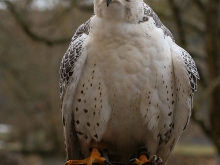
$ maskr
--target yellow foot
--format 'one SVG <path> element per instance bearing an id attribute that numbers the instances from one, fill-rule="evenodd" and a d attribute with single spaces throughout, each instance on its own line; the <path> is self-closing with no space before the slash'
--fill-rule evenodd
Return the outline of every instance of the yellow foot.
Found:
<path id="1" fill-rule="evenodd" d="M 137 165 L 160 165 L 162 163 L 162 159 L 159 157 L 158 157 L 155 155 L 150 159 L 147 158 L 145 154 L 141 154 L 138 159 L 133 159 L 133 161 L 129 161 L 131 162 L 128 164 Z"/>
<path id="2" fill-rule="evenodd" d="M 92 148 L 92 150 L 90 156 L 88 158 L 81 160 L 68 160 L 65 165 L 90 165 L 95 164 L 104 165 L 106 164 L 111 165 L 111 163 L 109 161 L 102 157 L 98 149 L 96 148 Z"/>

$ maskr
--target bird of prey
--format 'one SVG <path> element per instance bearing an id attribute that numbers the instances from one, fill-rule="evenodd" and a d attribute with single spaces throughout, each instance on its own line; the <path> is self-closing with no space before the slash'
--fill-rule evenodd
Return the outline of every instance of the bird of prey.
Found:
<path id="1" fill-rule="evenodd" d="M 142 0 L 94 0 L 94 15 L 86 22 L 79 27 L 73 37 L 68 49 L 62 59 L 60 70 L 60 95 L 62 103 L 62 116 L 67 156 L 67 160 L 66 165 L 89 164 L 114 164 L 114 162 L 127 163 L 139 165 L 146 164 L 165 164 L 180 136 L 188 124 L 191 113 L 194 92 L 197 87 L 197 80 L 199 77 L 195 63 L 189 54 L 175 43 L 174 39 L 170 31 L 163 25 L 158 17 L 152 9 Z"/>

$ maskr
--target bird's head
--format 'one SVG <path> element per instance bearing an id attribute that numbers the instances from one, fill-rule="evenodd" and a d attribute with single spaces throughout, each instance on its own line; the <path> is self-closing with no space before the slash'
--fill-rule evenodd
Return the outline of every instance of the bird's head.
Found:
<path id="1" fill-rule="evenodd" d="M 103 18 L 107 19 L 124 21 L 129 22 L 138 22 L 138 20 L 140 20 L 143 14 L 143 0 L 94 0 L 94 11 L 97 16 Z"/>

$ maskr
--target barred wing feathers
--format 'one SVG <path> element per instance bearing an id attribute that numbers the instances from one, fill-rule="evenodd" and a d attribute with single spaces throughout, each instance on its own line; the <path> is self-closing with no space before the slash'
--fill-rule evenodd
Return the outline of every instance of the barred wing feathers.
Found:
<path id="1" fill-rule="evenodd" d="M 78 141 L 76 136 L 73 113 L 72 112 L 72 105 L 73 97 L 83 68 L 86 60 L 87 54 L 84 48 L 84 45 L 87 38 L 89 34 L 90 28 L 90 23 L 91 17 L 90 19 L 79 27 L 74 35 L 68 48 L 62 59 L 60 67 L 60 91 L 61 105 L 62 117 L 64 128 L 64 134 L 66 147 L 67 157 L 68 160 L 73 159 L 79 159 L 81 154 L 80 155 L 80 151 Z"/>

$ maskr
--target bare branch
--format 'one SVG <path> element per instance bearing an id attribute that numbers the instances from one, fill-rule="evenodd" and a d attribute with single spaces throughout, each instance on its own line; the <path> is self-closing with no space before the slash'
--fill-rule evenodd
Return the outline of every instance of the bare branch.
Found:
<path id="1" fill-rule="evenodd" d="M 220 76 L 214 79 L 214 80 L 210 82 L 208 87 L 202 92 L 205 94 L 202 94 L 201 99 L 204 100 L 208 98 L 217 87 L 219 87 L 220 83 Z"/>
<path id="2" fill-rule="evenodd" d="M 209 128 L 207 128 L 207 127 L 204 120 L 200 119 L 196 117 L 196 113 L 194 112 L 193 112 L 191 117 L 193 120 L 194 121 L 198 124 L 205 134 L 205 135 L 211 139 L 211 132 Z"/>
<path id="3" fill-rule="evenodd" d="M 189 19 L 185 19 L 181 20 L 183 21 L 183 25 L 184 24 L 189 28 L 195 31 L 196 32 L 202 34 L 200 35 L 204 35 L 204 34 L 206 30 L 206 25 L 202 22 L 196 19 L 190 18 L 192 19 L 187 18 Z"/>
<path id="4" fill-rule="evenodd" d="M 54 16 L 52 17 L 54 18 L 52 18 L 46 22 L 35 25 L 35 27 L 37 26 L 41 27 L 43 26 L 47 26 L 53 24 L 60 23 L 60 21 L 62 21 L 64 17 L 66 17 L 67 14 L 71 12 L 71 11 L 76 9 L 83 10 L 83 12 L 88 12 L 86 11 L 90 12 L 93 11 L 93 6 L 91 5 L 86 5 L 80 4 L 76 1 L 78 0 L 73 0 L 75 1 L 70 1 L 68 7 L 64 7 L 66 8 L 61 10 L 63 11 L 59 12 L 56 12 Z"/>
<path id="5" fill-rule="evenodd" d="M 200 1 L 202 0 L 192 0 L 195 5 L 197 5 L 200 10 L 203 11 L 205 10 L 205 5 Z"/>
<path id="6" fill-rule="evenodd" d="M 75 7 L 76 7 L 81 10 L 91 12 L 93 11 L 93 6 L 90 2 L 89 4 L 85 3 L 86 0 L 82 1 L 83 0 L 74 0 L 74 3 Z"/>
<path id="7" fill-rule="evenodd" d="M 217 88 L 219 87 L 220 83 L 220 76 L 218 77 L 212 81 L 211 81 L 207 87 L 207 88 L 204 89 L 200 95 L 200 97 L 194 104 L 195 109 L 193 113 L 192 114 L 192 119 L 198 124 L 199 124 L 202 129 L 207 136 L 212 139 L 211 134 L 211 130 L 208 128 L 207 127 L 204 120 L 200 119 L 197 117 L 196 116 L 196 112 L 198 109 L 202 109 L 199 107 L 201 107 L 203 102 L 209 98 L 216 89 Z"/>
<path id="8" fill-rule="evenodd" d="M 21 18 L 19 13 L 16 10 L 13 4 L 9 1 L 4 1 L 8 8 L 11 13 L 17 22 L 21 27 L 24 32 L 32 39 L 35 41 L 41 42 L 51 46 L 54 45 L 66 43 L 70 41 L 71 39 L 70 37 L 64 38 L 52 39 L 38 35 L 31 31 L 31 29 L 25 21 Z"/>
<path id="9" fill-rule="evenodd" d="M 183 28 L 183 23 L 180 9 L 177 4 L 176 4 L 174 0 L 168 0 L 168 2 L 171 8 L 173 15 L 174 19 L 177 29 L 179 36 L 180 43 L 183 47 L 186 46 L 186 37 L 185 32 Z"/>
<path id="10" fill-rule="evenodd" d="M 204 23 L 199 21 L 200 20 L 190 18 L 186 19 L 183 18 L 182 21 L 185 26 L 186 24 L 186 28 L 190 28 L 190 29 L 199 33 L 200 33 L 204 34 L 205 32 L 206 27 Z M 156 13 L 162 18 L 168 20 L 170 20 L 171 17 L 173 17 L 169 14 L 161 10 L 155 10 Z"/>

